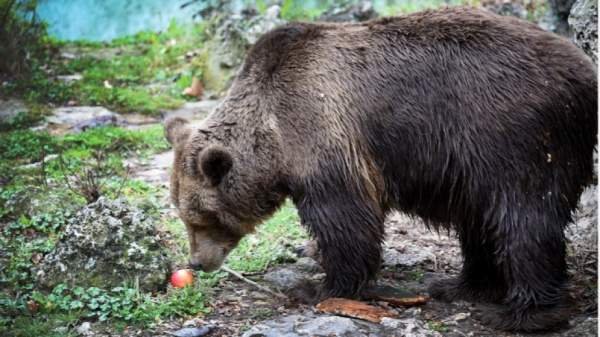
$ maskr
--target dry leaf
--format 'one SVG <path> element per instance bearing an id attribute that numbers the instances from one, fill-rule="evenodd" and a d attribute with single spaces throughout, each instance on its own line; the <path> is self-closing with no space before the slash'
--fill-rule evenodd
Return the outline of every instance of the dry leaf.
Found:
<path id="1" fill-rule="evenodd" d="M 397 315 L 395 312 L 389 311 L 382 308 L 367 304 L 363 302 L 340 298 L 330 298 L 316 305 L 317 310 L 324 313 L 328 313 L 360 319 L 376 323 L 380 323 L 382 318 L 387 317 L 396 317 Z"/>
<path id="2" fill-rule="evenodd" d="M 429 298 L 425 296 L 420 296 L 399 298 L 389 297 L 378 297 L 377 299 L 388 303 L 393 306 L 402 306 L 406 307 L 417 306 L 426 304 L 429 300 Z"/>
<path id="3" fill-rule="evenodd" d="M 33 253 L 31 259 L 32 263 L 36 265 L 41 261 L 43 257 L 42 254 L 38 253 Z"/>
<path id="4" fill-rule="evenodd" d="M 28 309 L 31 314 L 33 314 L 37 313 L 39 308 L 39 304 L 36 302 L 32 300 L 28 300 L 26 304 Z"/>
<path id="5" fill-rule="evenodd" d="M 201 81 L 196 77 L 195 76 L 192 80 L 192 85 L 184 90 L 183 93 L 185 95 L 197 97 L 201 97 L 203 94 L 203 87 Z"/>

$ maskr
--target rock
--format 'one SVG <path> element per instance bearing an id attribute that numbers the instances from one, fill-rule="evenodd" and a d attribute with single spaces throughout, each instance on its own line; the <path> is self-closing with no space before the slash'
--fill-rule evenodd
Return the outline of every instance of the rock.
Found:
<path id="1" fill-rule="evenodd" d="M 393 335 L 396 336 L 424 337 L 441 337 L 442 335 L 435 331 L 429 329 L 424 321 L 413 318 L 403 319 L 383 318 L 381 323 L 384 327 L 388 328 L 393 329 Z"/>
<path id="2" fill-rule="evenodd" d="M 598 220 L 597 185 L 593 185 L 585 189 L 580 199 L 577 211 L 574 214 L 574 223 L 567 228 L 566 235 L 569 243 L 567 249 L 567 261 L 570 267 L 569 271 L 571 278 L 571 285 L 578 305 L 582 311 L 596 310 L 597 306 L 597 298 L 595 289 L 591 292 L 589 284 L 597 284 L 598 266 L 598 230 L 597 226 Z"/>
<path id="3" fill-rule="evenodd" d="M 527 10 L 525 4 L 523 0 L 512 1 L 502 0 L 481 0 L 481 6 L 492 12 L 500 15 L 517 17 L 523 19 L 527 19 Z"/>
<path id="4" fill-rule="evenodd" d="M 126 162 L 128 166 L 133 167 L 133 171 L 132 178 L 140 179 L 153 185 L 168 188 L 169 180 L 169 170 L 173 163 L 174 152 L 172 150 L 154 155 L 148 163 L 140 163 L 139 160 L 131 160 Z"/>
<path id="5" fill-rule="evenodd" d="M 0 99 L 0 124 L 10 123 L 16 116 L 23 112 L 27 112 L 28 109 L 22 101 L 16 99 L 12 99 L 4 100 Z"/>
<path id="6" fill-rule="evenodd" d="M 350 318 L 333 316 L 321 316 L 307 322 L 299 323 L 295 329 L 298 334 L 308 336 L 344 336 L 344 335 L 352 332 L 356 332 L 358 328 Z"/>
<path id="7" fill-rule="evenodd" d="M 431 260 L 434 255 L 428 250 L 421 247 L 417 247 L 409 244 L 405 246 L 402 253 L 397 250 L 392 248 L 384 248 L 383 257 L 383 265 L 387 267 L 405 266 L 409 267 L 417 265 Z"/>
<path id="8" fill-rule="evenodd" d="M 192 319 L 186 320 L 182 325 L 182 327 L 197 327 L 195 326 L 199 325 L 199 320 L 198 318 L 194 318 Z"/>
<path id="9" fill-rule="evenodd" d="M 204 101 L 192 102 L 187 102 L 182 106 L 178 109 L 166 112 L 163 117 L 165 118 L 176 117 L 180 117 L 185 118 L 189 120 L 199 120 L 203 119 L 219 105 L 220 101 L 218 100 L 202 100 Z"/>
<path id="10" fill-rule="evenodd" d="M 114 112 L 110 111 L 103 107 L 95 106 L 78 106 L 76 107 L 61 107 L 56 109 L 52 112 L 52 116 L 48 117 L 47 120 L 50 129 L 56 132 L 80 132 L 90 128 L 108 125 L 113 125 L 117 123 L 117 116 Z"/>
<path id="11" fill-rule="evenodd" d="M 257 41 L 259 37 L 268 31 L 278 26 L 282 25 L 286 22 L 279 18 L 280 6 L 274 5 L 267 9 L 264 15 L 253 15 L 233 14 L 227 13 L 212 19 L 213 28 L 207 30 L 215 32 L 207 43 L 203 53 L 204 61 L 203 76 L 202 81 L 208 91 L 222 93 L 228 86 L 232 77 L 233 77 L 242 63 L 249 47 Z"/>
<path id="12" fill-rule="evenodd" d="M 67 335 L 69 328 L 66 326 L 60 326 L 55 328 L 51 331 L 53 331 L 60 335 Z"/>
<path id="13" fill-rule="evenodd" d="M 285 21 L 279 19 L 280 12 L 280 8 L 277 4 L 268 8 L 263 16 L 257 16 L 250 20 L 249 27 L 246 31 L 242 31 L 242 38 L 250 45 L 254 44 L 263 34 L 285 23 Z"/>
<path id="14" fill-rule="evenodd" d="M 569 323 L 572 327 L 567 333 L 559 335 L 561 337 L 565 337 L 594 336 L 598 336 L 598 317 L 588 317 L 582 321 Z"/>
<path id="15" fill-rule="evenodd" d="M 27 170 L 30 169 L 35 169 L 41 167 L 43 163 L 47 163 L 59 157 L 57 154 L 52 154 L 45 156 L 43 161 L 35 162 L 30 164 L 26 164 L 19 167 L 21 169 Z"/>
<path id="16" fill-rule="evenodd" d="M 82 121 L 73 126 L 72 130 L 75 132 L 80 132 L 84 131 L 88 129 L 104 126 L 114 125 L 117 124 L 117 119 L 116 114 L 112 116 L 100 116 L 87 120 Z"/>
<path id="17" fill-rule="evenodd" d="M 308 257 L 301 257 L 296 261 L 295 265 L 299 271 L 301 271 L 311 273 L 318 273 L 323 272 L 323 270 L 321 266 L 313 259 Z"/>
<path id="18" fill-rule="evenodd" d="M 61 81 L 66 84 L 69 84 L 73 82 L 79 81 L 83 79 L 83 76 L 80 74 L 73 74 L 71 75 L 59 75 L 55 78 L 57 78 L 57 80 Z"/>
<path id="19" fill-rule="evenodd" d="M 324 12 L 318 19 L 318 21 L 337 22 L 353 22 L 366 21 L 377 17 L 378 15 L 374 9 L 371 1 L 367 1 L 361 0 L 356 3 L 350 2 L 346 2 L 340 7 L 333 7 Z"/>
<path id="20" fill-rule="evenodd" d="M 91 334 L 91 323 L 89 322 L 84 322 L 76 328 L 76 332 L 80 335 L 84 335 L 83 336 Z"/>
<path id="21" fill-rule="evenodd" d="M 559 34 L 567 36 L 569 33 L 569 28 L 568 19 L 572 7 L 576 0 L 548 0 L 550 7 L 551 13 L 554 18 L 553 27 L 552 31 Z"/>
<path id="22" fill-rule="evenodd" d="M 196 327 L 184 328 L 171 333 L 170 334 L 177 337 L 199 337 L 204 336 L 211 332 L 213 327 L 207 326 L 199 328 Z"/>
<path id="23" fill-rule="evenodd" d="M 279 289 L 283 291 L 289 290 L 297 287 L 305 281 L 306 277 L 302 274 L 292 269 L 286 267 L 266 273 L 263 277 L 265 281 L 269 282 Z"/>
<path id="24" fill-rule="evenodd" d="M 597 52 L 598 48 L 597 41 L 598 28 L 597 5 L 597 0 L 577 0 L 573 6 L 572 6 L 568 21 L 573 33 L 573 40 L 576 45 L 583 49 L 586 54 L 591 57 L 594 63 L 597 63 Z"/>
<path id="25" fill-rule="evenodd" d="M 281 317 L 263 322 L 251 328 L 242 335 L 242 337 L 301 337 L 324 336 L 354 337 L 365 336 L 360 330 L 366 330 L 370 327 L 377 331 L 378 327 L 374 324 L 364 324 L 358 323 L 349 318 L 334 316 L 316 316 L 310 312 L 304 315 L 293 315 Z"/>
<path id="26" fill-rule="evenodd" d="M 575 255 L 579 254 L 584 255 L 590 251 L 597 251 L 597 227 L 598 215 L 597 192 L 597 185 L 592 185 L 584 190 L 580 198 L 578 208 L 574 215 L 574 224 L 567 228 L 566 235 L 573 247 L 573 251 Z"/>
<path id="27" fill-rule="evenodd" d="M 468 313 L 458 313 L 456 314 L 451 316 L 444 319 L 442 322 L 447 325 L 458 325 L 458 322 L 462 321 L 468 318 L 472 314 Z"/>
<path id="28" fill-rule="evenodd" d="M 383 318 L 380 325 L 344 317 L 325 315 L 316 315 L 310 312 L 304 312 L 302 315 L 298 314 L 280 317 L 261 322 L 252 327 L 243 334 L 242 337 L 302 337 L 325 336 L 350 337 L 361 337 L 365 336 L 374 337 L 441 337 L 441 334 L 428 328 L 426 322 L 415 318 L 398 319 L 388 318 Z"/>
<path id="29" fill-rule="evenodd" d="M 36 271 L 38 285 L 51 288 L 60 283 L 65 283 L 70 286 L 97 287 L 107 289 L 120 286 L 125 282 L 132 283 L 136 280 L 144 291 L 155 291 L 165 287 L 172 263 L 165 240 L 157 230 L 153 220 L 145 216 L 143 211 L 121 200 L 111 201 L 103 198 L 83 208 L 68 220 L 64 230 L 53 251 L 44 257 Z"/>
<path id="30" fill-rule="evenodd" d="M 598 188 L 597 185 L 592 185 L 585 189 L 580 198 L 578 208 L 575 214 L 575 226 L 584 230 L 596 230 L 598 206 L 597 199 Z"/>

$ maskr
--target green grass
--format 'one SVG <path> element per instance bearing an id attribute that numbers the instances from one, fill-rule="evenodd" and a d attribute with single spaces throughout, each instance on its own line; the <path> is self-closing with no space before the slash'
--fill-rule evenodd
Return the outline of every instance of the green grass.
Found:
<path id="1" fill-rule="evenodd" d="M 120 164 L 123 159 L 133 156 L 147 157 L 151 154 L 167 150 L 169 146 L 164 137 L 163 126 L 156 125 L 140 130 L 129 130 L 112 126 L 90 129 L 78 134 L 71 134 L 60 137 L 52 136 L 46 132 L 33 131 L 28 129 L 24 129 L 7 132 L 0 132 L 0 162 L 4 163 L 4 166 L 0 165 L 0 173 L 9 174 L 4 169 L 10 171 L 16 170 L 17 166 L 39 161 L 45 156 L 60 154 L 64 162 L 75 165 L 80 165 L 96 152 L 102 152 Z M 49 163 L 46 168 L 52 172 L 60 170 L 57 160 Z"/>
<path id="2" fill-rule="evenodd" d="M 256 233 L 247 235 L 231 253 L 226 261 L 227 265 L 236 270 L 244 272 L 254 272 L 266 270 L 268 267 L 278 263 L 289 261 L 294 258 L 291 252 L 291 248 L 303 242 L 307 237 L 305 230 L 299 225 L 299 218 L 295 207 L 288 201 L 271 219 L 259 226 Z"/>
<path id="3" fill-rule="evenodd" d="M 202 25 L 180 26 L 173 22 L 163 33 L 145 32 L 115 40 L 109 43 L 95 43 L 83 41 L 65 43 L 49 40 L 55 49 L 75 50 L 76 59 L 61 59 L 56 55 L 49 53 L 43 58 L 32 60 L 36 65 L 33 72 L 28 76 L 11 83 L 6 87 L 8 94 L 16 94 L 24 97 L 28 103 L 49 104 L 62 104 L 73 101 L 80 105 L 101 105 L 118 112 L 136 112 L 146 114 L 156 114 L 161 111 L 175 108 L 183 104 L 188 97 L 182 95 L 182 90 L 190 85 L 193 76 L 201 76 L 201 60 L 186 61 L 185 53 L 201 48 L 205 38 Z M 41 69 L 42 65 L 47 66 L 54 75 L 81 74 L 83 79 L 69 83 L 61 82 Z M 107 50 L 114 52 L 109 55 L 103 55 Z"/>
<path id="4" fill-rule="evenodd" d="M 449 329 L 443 322 L 430 320 L 426 322 L 429 329 L 437 332 L 444 333 L 449 331 Z"/>

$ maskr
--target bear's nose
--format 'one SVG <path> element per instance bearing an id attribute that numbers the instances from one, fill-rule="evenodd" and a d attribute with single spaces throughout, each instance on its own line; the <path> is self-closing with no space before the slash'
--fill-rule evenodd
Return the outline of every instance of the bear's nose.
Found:
<path id="1" fill-rule="evenodd" d="M 202 271 L 202 264 L 197 262 L 194 262 L 190 261 L 188 266 L 194 270 L 198 271 Z"/>

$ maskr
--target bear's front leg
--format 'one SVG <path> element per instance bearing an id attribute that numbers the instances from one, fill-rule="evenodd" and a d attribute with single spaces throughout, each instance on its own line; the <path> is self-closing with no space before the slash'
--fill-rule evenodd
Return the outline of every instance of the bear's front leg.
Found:
<path id="1" fill-rule="evenodd" d="M 321 259 L 321 263 L 326 273 L 323 297 L 341 297 L 352 298 L 357 297 L 362 289 L 374 278 L 380 267 L 381 261 L 381 245 L 384 234 L 384 216 L 379 206 L 374 203 L 365 202 L 359 198 L 343 193 L 316 199 L 312 197 L 304 197 L 297 205 L 302 222 L 308 229 L 311 235 L 316 239 Z"/>

